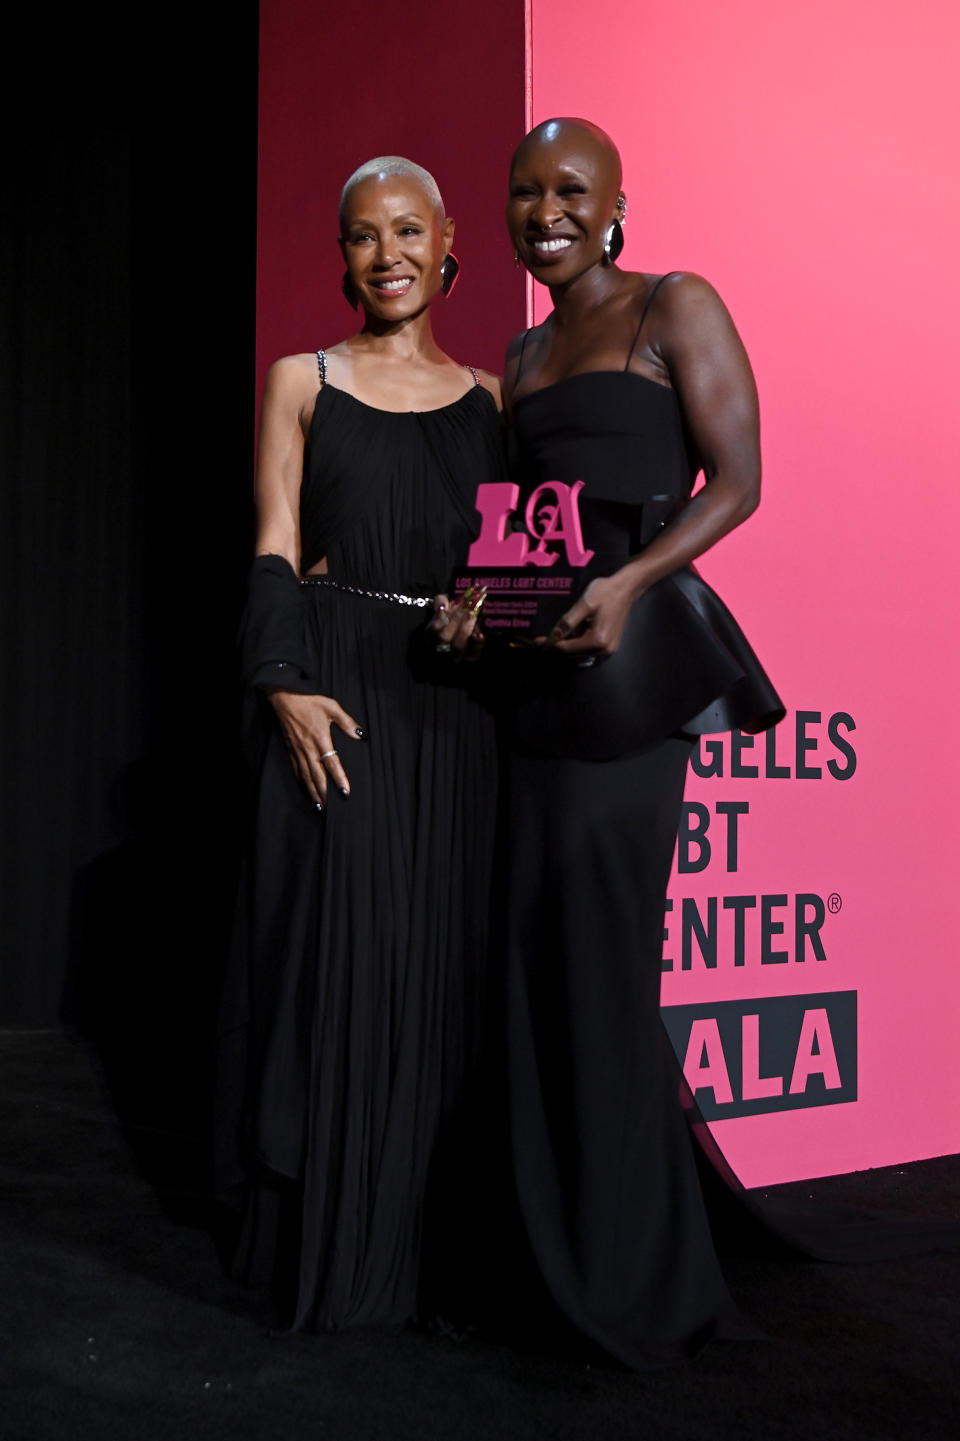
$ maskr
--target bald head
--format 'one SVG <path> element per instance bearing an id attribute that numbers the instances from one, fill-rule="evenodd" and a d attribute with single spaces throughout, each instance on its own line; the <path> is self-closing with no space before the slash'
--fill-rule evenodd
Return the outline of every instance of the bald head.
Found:
<path id="1" fill-rule="evenodd" d="M 435 179 L 425 168 L 401 156 L 380 156 L 365 162 L 349 177 L 342 189 L 339 210 L 339 220 L 342 227 L 351 193 L 357 186 L 370 179 L 385 181 L 395 177 L 414 181 L 422 190 L 439 223 L 445 218 L 443 201 Z"/>
<path id="2" fill-rule="evenodd" d="M 513 169 L 536 149 L 548 149 L 566 158 L 567 154 L 587 156 L 594 162 L 600 182 L 618 191 L 622 180 L 622 166 L 619 152 L 611 139 L 601 128 L 582 118 L 558 117 L 546 120 L 534 127 L 524 138 L 514 153 L 512 164 Z"/>

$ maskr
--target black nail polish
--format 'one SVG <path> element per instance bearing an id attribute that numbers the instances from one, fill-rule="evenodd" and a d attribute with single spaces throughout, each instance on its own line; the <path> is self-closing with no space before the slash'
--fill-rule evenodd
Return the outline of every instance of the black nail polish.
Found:
<path id="1" fill-rule="evenodd" d="M 323 812 L 323 806 L 322 802 L 317 801 L 315 805 L 318 812 Z"/>
<path id="2" fill-rule="evenodd" d="M 350 792 L 347 787 L 341 787 L 341 795 L 345 798 L 349 798 Z"/>
<path id="3" fill-rule="evenodd" d="M 364 728 L 358 725 L 355 729 L 356 736 L 361 739 L 366 739 L 366 734 Z"/>

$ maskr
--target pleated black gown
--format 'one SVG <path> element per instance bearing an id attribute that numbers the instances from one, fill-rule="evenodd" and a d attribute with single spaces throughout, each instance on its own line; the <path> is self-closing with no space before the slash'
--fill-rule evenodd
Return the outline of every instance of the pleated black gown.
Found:
<path id="1" fill-rule="evenodd" d="M 278 728 L 261 700 L 263 725 L 252 832 L 221 1026 L 218 1092 L 218 1166 L 220 1188 L 241 1205 L 243 1220 L 234 1269 L 248 1280 L 273 1282 L 287 1322 L 298 1330 L 405 1321 L 423 1306 L 424 1217 L 435 1185 L 455 1192 L 456 1177 L 439 1175 L 442 1152 L 469 1097 L 481 1042 L 496 766 L 490 716 L 470 695 L 466 666 L 442 666 L 422 639 L 430 609 L 356 591 L 426 597 L 446 588 L 477 529 L 476 488 L 500 466 L 500 421 L 491 397 L 479 384 L 442 410 L 396 414 L 377 410 L 328 385 L 319 392 L 309 436 L 301 501 L 303 567 L 326 555 L 330 582 L 298 582 L 278 558 L 268 578 L 288 610 L 289 654 L 276 638 L 273 611 L 246 620 L 259 651 L 250 669 L 262 683 L 278 661 L 291 688 L 332 695 L 366 728 L 364 741 L 334 736 L 352 784 L 348 800 L 334 792 L 319 815 L 295 778 Z"/>

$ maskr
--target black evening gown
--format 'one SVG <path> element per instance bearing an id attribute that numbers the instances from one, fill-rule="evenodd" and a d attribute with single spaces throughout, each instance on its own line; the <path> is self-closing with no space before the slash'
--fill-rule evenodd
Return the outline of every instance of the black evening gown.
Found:
<path id="1" fill-rule="evenodd" d="M 655 585 L 634 607 L 617 655 L 585 670 L 551 656 L 515 655 L 504 708 L 505 987 L 512 1163 L 522 1230 L 552 1304 L 573 1330 L 628 1366 L 642 1367 L 676 1359 L 741 1326 L 718 1261 L 710 1213 L 677 1066 L 659 1014 L 664 905 L 692 740 L 697 731 L 764 728 L 782 717 L 783 706 L 728 609 L 691 568 Z M 585 544 L 595 552 L 590 573 L 612 573 L 647 542 L 689 496 L 696 470 L 675 391 L 626 371 L 579 374 L 524 396 L 515 404 L 516 476 L 527 493 L 543 481 L 584 482 L 579 504 Z"/>
<path id="2" fill-rule="evenodd" d="M 727 1289 L 717 1252 L 858 1261 L 959 1245 L 957 1226 L 899 1222 L 774 1203 L 742 1188 L 697 1112 L 659 1015 L 665 894 L 679 822 L 688 756 L 697 734 L 736 728 L 755 733 L 781 720 L 785 709 L 732 615 L 691 566 L 658 582 L 634 604 L 616 655 L 581 670 L 554 655 L 515 651 L 504 656 L 502 823 L 499 850 L 503 865 L 502 947 L 511 1150 L 520 1249 L 566 1330 L 633 1368 L 659 1365 L 695 1353 L 711 1338 L 751 1334 Z M 521 397 L 515 404 L 514 426 L 521 501 L 543 481 L 584 482 L 579 502 L 584 544 L 595 551 L 591 573 L 613 573 L 644 546 L 687 500 L 698 468 L 675 391 L 628 370 L 577 374 Z"/>
<path id="3" fill-rule="evenodd" d="M 319 392 L 308 440 L 300 507 L 304 570 L 326 555 L 329 579 L 299 581 L 281 558 L 261 558 L 259 580 L 267 588 L 245 617 L 248 679 L 334 696 L 367 731 L 363 740 L 334 735 L 352 785 L 348 800 L 334 792 L 320 815 L 296 781 L 278 728 L 261 696 L 251 735 L 259 739 L 253 824 L 221 1022 L 217 1122 L 219 1187 L 243 1212 L 234 1270 L 245 1279 L 273 1284 L 289 1325 L 308 1330 L 405 1321 L 424 1307 L 424 1220 L 434 1186 L 450 1197 L 458 1179 L 439 1175 L 444 1149 L 467 1104 L 481 1046 L 496 766 L 491 718 L 469 693 L 468 667 L 433 661 L 422 634 L 431 609 L 410 603 L 445 589 L 478 529 L 475 491 L 500 465 L 501 425 L 490 395 L 477 384 L 457 402 L 432 412 L 381 412 L 328 385 Z"/>

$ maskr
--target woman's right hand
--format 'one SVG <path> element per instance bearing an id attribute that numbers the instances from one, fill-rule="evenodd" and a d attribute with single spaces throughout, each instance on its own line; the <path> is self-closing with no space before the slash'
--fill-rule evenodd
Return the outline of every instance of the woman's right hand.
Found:
<path id="1" fill-rule="evenodd" d="M 428 626 L 437 651 L 453 654 L 456 659 L 463 659 L 468 655 L 475 658 L 483 639 L 479 624 L 479 615 L 486 597 L 486 587 L 476 588 L 470 587 L 466 592 L 452 601 L 444 594 L 434 596 L 434 614 Z"/>
<path id="2" fill-rule="evenodd" d="M 269 698 L 279 722 L 294 770 L 317 809 L 322 810 L 327 804 L 328 785 L 332 784 L 346 798 L 351 793 L 348 778 L 332 737 L 332 728 L 334 724 L 350 739 L 365 739 L 365 729 L 331 697 L 280 690 L 269 692 Z"/>

